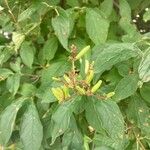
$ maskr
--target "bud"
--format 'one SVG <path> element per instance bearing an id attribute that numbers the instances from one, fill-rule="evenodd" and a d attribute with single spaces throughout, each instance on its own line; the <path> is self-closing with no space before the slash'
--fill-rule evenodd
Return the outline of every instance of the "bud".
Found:
<path id="1" fill-rule="evenodd" d="M 87 74 L 89 69 L 90 65 L 88 60 L 85 60 L 85 74 Z"/>
<path id="2" fill-rule="evenodd" d="M 64 93 L 62 89 L 60 88 L 52 88 L 52 90 L 51 88 L 52 92 L 59 102 L 63 101 L 65 97 L 64 98 Z"/>
<path id="3" fill-rule="evenodd" d="M 92 69 L 91 71 L 90 69 L 87 75 L 85 80 L 87 82 L 85 83 L 90 83 L 92 80 L 94 76 L 94 70 Z"/>
<path id="4" fill-rule="evenodd" d="M 62 85 L 62 89 L 64 93 L 65 99 L 70 97 L 69 90 L 69 88 L 68 87 L 64 85 L 63 87 Z"/>
<path id="5" fill-rule="evenodd" d="M 110 98 L 115 95 L 115 92 L 111 92 L 107 94 L 106 97 L 109 98 Z"/>
<path id="6" fill-rule="evenodd" d="M 65 80 L 68 84 L 72 81 L 70 79 L 65 73 L 64 76 L 63 76 Z"/>
<path id="7" fill-rule="evenodd" d="M 86 93 L 85 89 L 81 88 L 80 86 L 76 86 L 75 89 L 80 93 L 78 94 L 85 95 Z"/>
<path id="8" fill-rule="evenodd" d="M 76 58 L 76 60 L 80 59 L 86 52 L 87 54 L 87 52 L 90 48 L 90 46 L 87 46 L 81 50 L 77 55 L 75 58 Z"/>
<path id="9" fill-rule="evenodd" d="M 59 78 L 53 77 L 51 78 L 55 81 L 61 81 L 61 79 Z"/>
<path id="10" fill-rule="evenodd" d="M 94 93 L 99 89 L 102 83 L 102 80 L 100 80 L 92 87 L 91 92 Z"/>

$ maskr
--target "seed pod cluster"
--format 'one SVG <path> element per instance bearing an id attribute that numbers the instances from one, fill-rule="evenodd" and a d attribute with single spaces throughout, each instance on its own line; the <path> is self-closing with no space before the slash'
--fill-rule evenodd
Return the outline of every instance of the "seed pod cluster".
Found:
<path id="1" fill-rule="evenodd" d="M 75 67 L 76 69 L 75 62 L 75 61 L 81 59 L 87 52 L 90 48 L 90 46 L 87 46 L 84 48 L 75 56 L 76 48 L 73 52 L 74 56 L 72 55 L 70 56 L 74 59 L 71 59 L 72 65 L 72 70 L 64 74 L 62 78 L 59 78 L 53 77 L 53 80 L 63 83 L 63 85 L 59 87 L 53 88 L 51 90 L 54 96 L 55 96 L 59 103 L 60 103 L 70 98 L 73 93 L 81 95 L 88 95 L 86 96 L 94 95 L 100 87 L 102 83 L 102 80 L 100 80 L 94 85 L 93 86 L 92 81 L 94 77 L 94 62 L 91 63 L 87 60 L 85 60 L 85 75 L 84 80 L 80 74 L 80 72 L 76 73 Z M 106 99 L 112 97 L 114 94 L 114 92 L 112 92 L 105 95 Z"/>

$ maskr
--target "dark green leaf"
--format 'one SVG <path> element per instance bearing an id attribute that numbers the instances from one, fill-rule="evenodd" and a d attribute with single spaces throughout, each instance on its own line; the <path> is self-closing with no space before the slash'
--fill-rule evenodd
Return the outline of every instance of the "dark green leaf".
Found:
<path id="1" fill-rule="evenodd" d="M 30 69 L 32 67 L 34 56 L 34 47 L 29 45 L 29 43 L 28 42 L 24 42 L 21 47 L 20 51 L 20 55 L 22 60 L 24 64 L 28 66 Z"/>
<path id="2" fill-rule="evenodd" d="M 123 79 L 122 78 L 116 87 L 115 90 L 115 96 L 114 94 L 113 98 L 115 101 L 119 101 L 128 97 L 132 95 L 136 92 L 138 85 L 138 79 L 137 75 L 132 74 L 130 75 L 125 76 Z"/>
<path id="3" fill-rule="evenodd" d="M 14 95 L 16 94 L 19 88 L 20 84 L 20 74 L 17 73 L 13 75 L 9 77 L 8 76 L 7 83 L 7 88 L 9 91 L 10 92 Z"/>
<path id="4" fill-rule="evenodd" d="M 143 134 L 147 136 L 147 138 L 150 138 L 150 121 L 149 112 L 149 108 L 146 104 L 138 95 L 133 95 L 135 96 L 132 96 L 128 105 L 128 109 L 126 110 L 128 118 L 132 124 L 135 124 L 141 129 L 142 133 Z"/>
<path id="5" fill-rule="evenodd" d="M 18 19 L 19 23 L 21 21 L 27 20 L 25 19 L 30 19 L 31 15 L 34 13 L 35 13 L 39 6 L 39 3 L 33 3 L 33 4 L 21 13 L 19 14 Z"/>
<path id="6" fill-rule="evenodd" d="M 96 44 L 104 43 L 106 41 L 109 27 L 109 23 L 107 19 L 106 21 L 105 17 L 104 19 L 101 14 L 97 12 L 92 9 L 87 9 L 86 20 L 86 30 L 91 40 Z"/>
<path id="7" fill-rule="evenodd" d="M 98 73 L 103 73 L 104 71 L 109 69 L 114 65 L 120 62 L 127 60 L 132 57 L 135 57 L 140 54 L 140 52 L 133 44 L 127 43 L 118 43 L 114 44 L 114 43 L 112 44 L 108 44 L 104 47 L 98 46 L 93 49 L 93 59 L 95 62 L 95 72 Z"/>
<path id="8" fill-rule="evenodd" d="M 66 11 L 59 7 L 57 9 L 58 13 L 55 18 L 52 19 L 52 25 L 56 34 L 56 35 L 58 38 L 60 42 L 65 49 L 68 49 L 68 39 L 70 35 L 71 32 L 70 27 L 70 20 L 69 16 L 66 12 Z"/>
<path id="9" fill-rule="evenodd" d="M 22 95 L 26 97 L 30 96 L 34 96 L 34 95 L 36 91 L 36 87 L 33 85 L 28 83 L 24 83 L 22 86 L 20 93 Z"/>
<path id="10" fill-rule="evenodd" d="M 6 145 L 8 142 L 11 136 L 15 123 L 15 121 L 17 113 L 21 107 L 24 101 L 25 100 L 21 99 L 17 101 L 8 106 L 2 113 L 0 119 L 0 144 L 2 145 Z"/>
<path id="11" fill-rule="evenodd" d="M 143 99 L 148 102 L 150 103 L 150 83 L 145 83 L 140 90 L 140 93 Z"/>
<path id="12" fill-rule="evenodd" d="M 140 63 L 138 70 L 140 79 L 144 82 L 146 82 L 150 81 L 150 48 L 148 48 L 145 52 Z"/>
<path id="13" fill-rule="evenodd" d="M 47 83 L 51 84 L 53 80 L 52 81 L 52 77 L 57 77 L 61 76 L 67 71 L 70 69 L 70 65 L 68 61 L 67 63 L 67 60 L 62 60 L 58 61 L 53 62 L 55 63 L 49 64 L 51 65 L 47 68 L 42 70 L 42 76 L 41 80 L 42 84 L 49 84 Z"/>
<path id="14" fill-rule="evenodd" d="M 61 104 L 60 105 L 53 115 L 52 116 L 52 120 L 54 124 L 53 125 L 51 132 L 52 140 L 52 144 L 56 139 L 56 138 L 64 133 L 68 128 L 70 123 L 70 119 L 72 114 L 74 110 L 74 105 L 76 101 L 80 101 L 81 97 L 76 96 L 76 97 L 73 98 L 68 101 L 65 102 Z"/>
<path id="15" fill-rule="evenodd" d="M 20 134 L 21 140 L 23 144 L 24 150 L 39 150 L 40 148 L 43 136 L 43 128 L 39 118 L 37 110 L 33 103 L 29 105 L 26 112 L 25 113 L 23 117 L 21 128 Z"/>
<path id="16" fill-rule="evenodd" d="M 89 125 L 93 126 L 96 130 L 96 131 L 100 131 L 105 130 L 111 138 L 117 139 L 119 140 L 123 139 L 124 133 L 124 124 L 123 117 L 119 109 L 119 108 L 115 102 L 108 100 L 109 101 L 104 101 L 93 98 L 92 99 L 88 99 L 86 111 L 86 117 L 89 123 Z"/>
<path id="17" fill-rule="evenodd" d="M 44 59 L 49 61 L 49 60 L 53 59 L 58 47 L 58 42 L 56 37 L 48 37 L 50 38 L 46 41 L 42 50 L 43 51 L 43 55 Z"/>

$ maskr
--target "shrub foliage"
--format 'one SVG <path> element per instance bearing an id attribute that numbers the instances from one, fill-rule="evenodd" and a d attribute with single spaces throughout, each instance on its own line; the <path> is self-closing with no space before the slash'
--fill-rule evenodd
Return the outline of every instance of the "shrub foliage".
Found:
<path id="1" fill-rule="evenodd" d="M 146 150 L 150 149 L 150 115 L 149 111 L 150 101 L 150 19 L 150 0 L 29 0 L 0 0 L 0 149 L 48 150 Z"/>

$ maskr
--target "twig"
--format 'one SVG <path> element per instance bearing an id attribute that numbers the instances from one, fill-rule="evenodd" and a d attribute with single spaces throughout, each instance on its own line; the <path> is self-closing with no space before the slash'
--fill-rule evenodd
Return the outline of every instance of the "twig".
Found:
<path id="1" fill-rule="evenodd" d="M 65 7 L 66 1 L 67 0 L 60 0 L 60 5 L 63 9 Z"/>
<path id="2" fill-rule="evenodd" d="M 142 149 L 142 150 L 146 150 L 143 144 L 140 140 L 139 135 L 135 135 L 137 134 L 133 131 L 134 134 L 137 142 L 137 147 L 138 145 L 139 144 Z"/>
<path id="3" fill-rule="evenodd" d="M 12 12 L 11 8 L 10 8 L 7 0 L 4 0 L 4 2 L 6 6 L 11 17 L 14 23 L 17 23 L 17 21 L 13 13 Z"/>
<path id="4" fill-rule="evenodd" d="M 114 0 L 113 2 L 114 6 L 115 6 L 119 9 L 120 9 L 119 4 Z"/>

